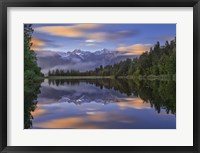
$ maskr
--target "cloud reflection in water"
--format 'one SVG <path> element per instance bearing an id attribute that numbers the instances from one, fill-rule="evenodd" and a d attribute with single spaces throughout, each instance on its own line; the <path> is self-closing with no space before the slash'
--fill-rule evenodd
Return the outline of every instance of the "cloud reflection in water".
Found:
<path id="1" fill-rule="evenodd" d="M 51 128 L 55 129 L 59 128 L 70 129 L 145 129 L 176 128 L 176 122 L 175 115 L 168 115 L 161 107 L 161 113 L 159 114 L 152 108 L 150 103 L 146 102 L 140 98 L 133 95 L 129 96 L 125 94 L 111 88 L 110 89 L 104 88 L 101 89 L 93 84 L 89 84 L 82 82 L 77 85 L 72 85 L 66 84 L 57 86 L 53 85 L 48 85 L 48 83 L 44 82 L 41 89 L 41 93 L 38 97 L 38 105 L 36 110 L 32 114 L 34 118 L 33 123 L 33 128 Z"/>

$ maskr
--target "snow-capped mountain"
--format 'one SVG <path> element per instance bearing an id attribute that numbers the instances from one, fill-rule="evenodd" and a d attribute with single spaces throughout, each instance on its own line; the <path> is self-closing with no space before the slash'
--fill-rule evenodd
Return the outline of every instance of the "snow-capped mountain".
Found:
<path id="1" fill-rule="evenodd" d="M 85 103 L 89 103 L 96 102 L 94 103 L 105 104 L 103 105 L 108 104 L 118 102 L 120 101 L 118 97 L 113 95 L 109 93 L 107 94 L 106 94 L 101 95 L 103 94 L 95 95 L 99 97 L 92 97 L 87 95 L 87 94 L 79 96 L 80 97 L 72 95 L 63 96 L 57 101 L 61 103 L 63 102 L 72 103 L 73 103 L 77 105 L 80 105 Z"/>
<path id="2" fill-rule="evenodd" d="M 103 49 L 99 51 L 93 52 L 87 51 L 83 51 L 79 49 L 75 49 L 74 51 L 60 52 L 44 51 L 40 51 L 36 52 L 37 57 L 38 61 L 38 65 L 42 68 L 42 72 L 45 74 L 50 70 L 57 69 L 72 70 L 77 70 L 81 71 L 92 70 L 101 65 L 105 66 L 106 65 L 111 65 L 119 62 L 128 58 L 133 58 L 136 56 L 132 55 L 133 56 L 123 54 L 123 53 L 116 51 L 112 51 L 107 49 Z"/>
<path id="3" fill-rule="evenodd" d="M 104 48 L 105 49 L 103 49 L 99 51 L 94 52 L 95 55 L 108 54 L 109 54 L 113 52 L 109 50 Z"/>
<path id="4" fill-rule="evenodd" d="M 79 49 L 75 49 L 74 51 L 70 52 L 71 51 L 65 52 L 57 52 L 57 54 L 61 56 L 61 58 L 65 59 L 69 59 L 78 58 L 84 60 L 84 58 L 85 58 L 90 55 L 91 55 L 91 52 L 87 51 L 82 51 Z"/>

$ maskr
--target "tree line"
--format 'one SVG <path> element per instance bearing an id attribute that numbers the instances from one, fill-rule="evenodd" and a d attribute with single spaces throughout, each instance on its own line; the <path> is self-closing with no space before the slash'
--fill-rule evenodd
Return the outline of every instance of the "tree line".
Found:
<path id="1" fill-rule="evenodd" d="M 56 69 L 57 70 L 49 70 L 48 75 L 49 76 L 112 76 L 116 77 L 121 76 L 146 76 L 153 75 L 157 76 L 162 75 L 175 75 L 176 73 L 176 38 L 169 42 L 167 40 L 166 42 L 162 47 L 158 41 L 149 51 L 145 51 L 143 54 L 136 58 L 132 59 L 127 58 L 127 59 L 118 63 L 112 65 L 108 65 L 103 67 L 102 65 L 92 70 L 81 72 L 77 70 L 66 70 L 68 71 Z"/>
<path id="2" fill-rule="evenodd" d="M 32 44 L 31 42 L 33 30 L 31 25 L 29 24 L 24 24 L 24 127 L 25 129 L 33 127 L 32 126 L 32 122 L 33 116 L 30 114 L 35 110 L 37 102 L 37 100 L 36 102 L 37 96 L 40 92 L 40 83 L 43 81 L 39 78 L 43 77 L 43 75 L 41 72 L 41 68 L 37 66 L 37 59 L 34 51 L 32 50 L 31 49 Z"/>

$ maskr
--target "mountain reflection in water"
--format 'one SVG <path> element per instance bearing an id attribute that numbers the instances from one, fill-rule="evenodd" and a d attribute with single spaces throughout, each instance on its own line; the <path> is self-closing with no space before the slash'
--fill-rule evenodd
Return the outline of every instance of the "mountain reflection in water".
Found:
<path id="1" fill-rule="evenodd" d="M 31 114 L 33 118 L 31 128 L 35 128 L 38 129 L 43 128 L 47 129 L 50 128 L 91 129 L 176 129 L 176 81 L 136 81 L 125 79 L 88 79 L 84 80 L 76 79 L 66 79 L 68 80 L 60 79 L 52 80 L 45 79 L 40 88 L 41 92 L 38 96 L 36 108 Z"/>

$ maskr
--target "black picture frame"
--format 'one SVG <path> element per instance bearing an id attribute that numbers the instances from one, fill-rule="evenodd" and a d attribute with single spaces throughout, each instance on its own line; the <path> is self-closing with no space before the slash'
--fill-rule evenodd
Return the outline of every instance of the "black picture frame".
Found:
<path id="1" fill-rule="evenodd" d="M 200 115 L 199 94 L 198 94 L 200 86 L 199 87 L 200 67 L 200 38 L 199 40 L 200 32 L 200 4 L 199 0 L 95 0 L 97 1 L 91 0 L 1 0 L 0 5 L 0 24 L 0 29 L 1 39 L 0 44 L 1 48 L 0 57 L 0 68 L 1 72 L 0 79 L 0 123 L 1 127 L 0 138 L 0 152 L 5 153 L 13 152 L 11 153 L 32 152 L 73 152 L 79 153 L 86 152 L 111 152 L 115 153 L 120 152 L 129 152 L 150 153 L 159 152 L 163 153 L 172 152 L 180 153 L 199 152 L 200 144 L 199 137 L 200 139 Z M 114 146 L 98 146 L 84 146 L 86 147 L 81 146 L 71 147 L 61 146 L 63 147 L 53 146 L 49 147 L 45 146 L 7 146 L 7 94 L 7 29 L 7 7 L 193 7 L 193 67 L 193 104 L 194 105 L 193 110 L 193 146 L 133 146 Z"/>

